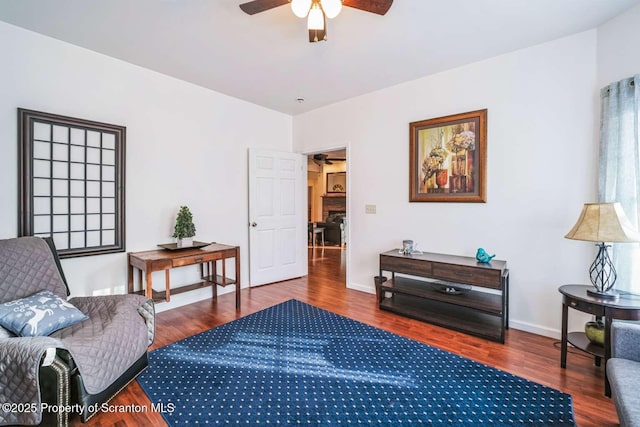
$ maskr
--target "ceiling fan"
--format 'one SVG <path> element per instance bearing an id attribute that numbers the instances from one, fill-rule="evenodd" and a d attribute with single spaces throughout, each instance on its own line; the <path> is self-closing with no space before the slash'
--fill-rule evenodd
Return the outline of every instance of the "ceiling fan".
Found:
<path id="1" fill-rule="evenodd" d="M 309 42 L 315 42 L 327 40 L 326 23 L 326 18 L 335 18 L 340 12 L 343 5 L 357 9 L 381 15 L 385 15 L 393 3 L 393 0 L 253 0 L 239 6 L 246 14 L 253 15 L 262 12 L 290 3 L 293 13 L 300 18 L 308 17 L 308 22 Z"/>
<path id="2" fill-rule="evenodd" d="M 318 153 L 313 155 L 313 161 L 320 166 L 324 165 L 330 165 L 334 163 L 332 162 L 339 161 L 346 161 L 346 158 L 329 157 L 327 154 L 322 153 Z"/>

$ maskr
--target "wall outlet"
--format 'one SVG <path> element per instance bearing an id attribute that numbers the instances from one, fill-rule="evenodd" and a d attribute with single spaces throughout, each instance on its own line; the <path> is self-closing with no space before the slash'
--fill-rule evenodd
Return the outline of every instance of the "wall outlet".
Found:
<path id="1" fill-rule="evenodd" d="M 376 205 L 371 205 L 367 204 L 366 206 L 365 204 L 365 213 L 368 214 L 376 214 Z"/>

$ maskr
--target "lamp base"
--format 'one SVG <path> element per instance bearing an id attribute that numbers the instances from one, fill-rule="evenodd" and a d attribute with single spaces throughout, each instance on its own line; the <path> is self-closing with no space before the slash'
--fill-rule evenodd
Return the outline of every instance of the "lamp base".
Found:
<path id="1" fill-rule="evenodd" d="M 587 289 L 587 295 L 592 297 L 604 299 L 617 299 L 619 298 L 619 294 L 616 290 L 611 290 L 603 292 L 596 290 Z"/>
<path id="2" fill-rule="evenodd" d="M 609 246 L 602 242 L 595 245 L 599 248 L 595 259 L 591 266 L 589 271 L 592 284 L 595 288 L 587 290 L 587 295 L 592 297 L 610 300 L 617 299 L 620 295 L 613 289 L 617 276 L 616 270 L 608 253 Z"/>

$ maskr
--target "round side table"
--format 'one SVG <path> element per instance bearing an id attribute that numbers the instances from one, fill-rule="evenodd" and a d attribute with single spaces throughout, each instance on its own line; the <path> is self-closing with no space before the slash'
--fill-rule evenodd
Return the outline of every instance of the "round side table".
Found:
<path id="1" fill-rule="evenodd" d="M 583 285 L 564 285 L 559 287 L 559 292 L 563 295 L 562 312 L 561 368 L 566 368 L 567 350 L 567 344 L 571 343 L 575 347 L 594 356 L 596 365 L 600 367 L 600 361 L 604 357 L 605 395 L 610 397 L 611 393 L 606 373 L 606 363 L 611 356 L 610 334 L 611 324 L 614 319 L 625 320 L 640 320 L 640 297 L 626 292 L 620 292 L 619 299 L 604 299 L 588 295 L 587 290 L 594 287 Z M 568 307 L 604 319 L 605 327 L 604 346 L 599 346 L 591 343 L 584 332 L 567 332 L 568 316 Z"/>

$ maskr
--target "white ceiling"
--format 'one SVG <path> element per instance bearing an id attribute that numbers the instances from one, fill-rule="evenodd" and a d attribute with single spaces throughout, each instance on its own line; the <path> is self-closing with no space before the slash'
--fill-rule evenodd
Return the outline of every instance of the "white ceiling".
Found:
<path id="1" fill-rule="evenodd" d="M 455 67 L 593 28 L 640 2 L 635 0 L 395 0 L 387 15 L 381 16 L 345 7 L 338 17 L 327 22 L 328 42 L 308 43 L 305 20 L 296 18 L 287 5 L 249 17 L 237 5 L 249 0 L 0 0 L 0 20 L 31 30 L 282 112 L 294 115 L 342 100 Z M 304 103 L 296 102 L 297 97 L 306 98 Z"/>

